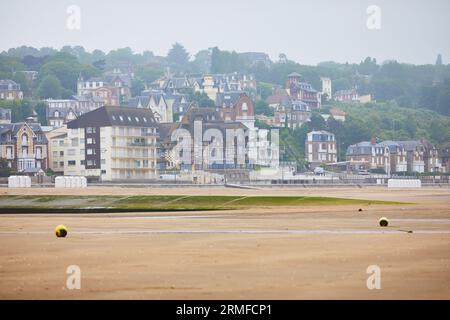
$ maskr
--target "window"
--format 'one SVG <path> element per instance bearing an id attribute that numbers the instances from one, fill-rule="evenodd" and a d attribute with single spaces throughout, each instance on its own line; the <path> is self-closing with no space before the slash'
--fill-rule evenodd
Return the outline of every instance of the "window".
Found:
<path id="1" fill-rule="evenodd" d="M 115 122 L 116 121 L 116 117 L 113 115 L 112 114 L 112 118 Z"/>
<path id="2" fill-rule="evenodd" d="M 53 151 L 53 157 L 57 157 L 58 156 L 58 152 L 57 151 Z"/>
<path id="3" fill-rule="evenodd" d="M 59 140 L 59 146 L 64 146 L 64 140 Z"/>
<path id="4" fill-rule="evenodd" d="M 86 149 L 87 156 L 88 155 L 95 155 L 96 154 L 95 149 L 90 148 Z"/>
<path id="5" fill-rule="evenodd" d="M 137 117 L 135 117 L 136 122 L 139 122 L 139 118 Z"/>
<path id="6" fill-rule="evenodd" d="M 80 163 L 81 165 L 85 165 L 85 160 L 81 160 Z"/>
<path id="7" fill-rule="evenodd" d="M 87 138 L 86 141 L 87 144 L 95 144 L 95 139 L 93 138 Z"/>
<path id="8" fill-rule="evenodd" d="M 123 121 L 123 117 L 121 116 L 119 116 L 120 121 L 124 122 Z"/>
<path id="9" fill-rule="evenodd" d="M 64 156 L 64 151 L 60 151 L 59 153 L 61 157 Z"/>
<path id="10" fill-rule="evenodd" d="M 64 161 L 60 161 L 59 164 L 59 165 L 61 168 L 64 167 Z"/>
<path id="11" fill-rule="evenodd" d="M 68 162 L 68 166 L 75 166 L 76 165 L 76 161 L 74 160 L 69 160 Z"/>
<path id="12" fill-rule="evenodd" d="M 75 138 L 71 139 L 71 146 L 74 147 L 78 146 L 78 138 Z"/>

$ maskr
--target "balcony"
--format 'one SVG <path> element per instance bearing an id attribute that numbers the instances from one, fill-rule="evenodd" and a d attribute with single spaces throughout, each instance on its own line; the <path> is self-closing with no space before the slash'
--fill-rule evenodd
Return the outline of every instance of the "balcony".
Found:
<path id="1" fill-rule="evenodd" d="M 33 153 L 18 153 L 18 154 L 17 158 L 20 159 L 35 159 L 35 154 Z"/>
<path id="2" fill-rule="evenodd" d="M 147 147 L 154 146 L 153 144 L 145 142 L 130 142 L 132 143 L 127 143 L 127 146 L 131 146 L 136 147 L 136 146 L 143 147 Z"/>

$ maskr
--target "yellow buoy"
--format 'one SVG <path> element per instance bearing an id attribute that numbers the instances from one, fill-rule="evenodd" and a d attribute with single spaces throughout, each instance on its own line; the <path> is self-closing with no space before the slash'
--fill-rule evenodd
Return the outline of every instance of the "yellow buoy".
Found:
<path id="1" fill-rule="evenodd" d="M 67 228 L 65 227 L 67 226 L 61 225 L 57 225 L 55 229 L 55 233 L 57 237 L 66 237 L 66 236 L 68 232 Z"/>

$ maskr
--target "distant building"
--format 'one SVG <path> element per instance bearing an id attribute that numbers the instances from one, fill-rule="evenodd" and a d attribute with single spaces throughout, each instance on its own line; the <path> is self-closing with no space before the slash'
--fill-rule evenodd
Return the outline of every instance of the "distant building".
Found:
<path id="1" fill-rule="evenodd" d="M 229 129 L 236 130 L 242 130 L 243 133 L 247 129 L 242 123 L 234 121 L 224 121 L 221 117 L 218 111 L 212 108 L 191 108 L 185 115 L 180 123 L 169 123 L 160 125 L 160 149 L 159 170 L 179 170 L 183 172 L 198 170 L 214 173 L 219 173 L 225 176 L 227 181 L 243 181 L 248 180 L 249 174 L 249 163 L 246 156 L 243 163 L 239 162 L 238 157 L 233 157 L 231 162 L 225 161 L 227 150 L 227 142 L 228 136 L 226 131 Z M 189 145 L 194 146 L 194 123 L 201 120 L 201 126 L 203 135 L 209 129 L 214 129 L 222 135 L 223 143 L 220 147 L 213 147 L 208 150 L 207 148 L 210 144 L 218 136 L 213 136 L 210 141 L 203 141 L 204 137 L 201 137 L 203 150 L 199 158 L 195 153 L 195 148 L 190 148 L 190 154 L 183 154 L 183 150 L 176 150 L 174 146 L 183 141 L 187 138 L 191 139 Z M 185 130 L 186 136 L 179 136 L 177 140 L 173 140 L 172 135 L 175 130 Z M 242 143 L 244 147 L 247 147 L 248 139 L 244 137 Z M 178 161 L 182 159 L 188 159 L 187 163 Z M 179 151 L 179 155 L 174 153 Z"/>
<path id="2" fill-rule="evenodd" d="M 335 134 L 325 131 L 312 131 L 307 134 L 305 150 L 306 154 L 307 161 L 310 162 L 312 167 L 314 167 L 324 163 L 333 163 L 337 161 L 337 152 Z"/>
<path id="3" fill-rule="evenodd" d="M 301 75 L 295 72 L 288 75 L 288 79 L 286 82 L 286 88 L 291 99 L 295 100 L 299 100 L 307 104 L 311 110 L 320 109 L 321 107 L 321 94 L 316 90 L 308 83 L 304 82 Z"/>
<path id="4" fill-rule="evenodd" d="M 335 120 L 344 121 L 345 121 L 346 115 L 346 113 L 342 110 L 340 108 L 334 107 L 329 110 L 329 113 L 321 114 L 321 115 L 326 121 L 330 117 L 334 118 Z"/>
<path id="5" fill-rule="evenodd" d="M 239 91 L 234 91 L 230 92 L 226 92 L 217 94 L 216 101 L 216 109 L 219 113 L 221 117 L 225 121 L 235 121 L 243 123 L 247 128 L 253 128 L 254 124 L 254 107 L 253 103 L 251 99 L 245 92 Z"/>
<path id="6" fill-rule="evenodd" d="M 62 175 L 64 174 L 65 164 L 65 154 L 67 146 L 67 127 L 64 125 L 46 133 L 46 135 L 48 142 L 48 166 L 55 174 Z"/>
<path id="7" fill-rule="evenodd" d="M 367 103 L 372 101 L 371 94 L 367 94 L 365 95 L 359 95 L 359 102 L 362 103 Z"/>
<path id="8" fill-rule="evenodd" d="M 0 81 L 0 100 L 22 100 L 23 98 L 23 92 L 21 91 L 20 84 L 18 84 L 12 80 L 7 79 L 3 79 L 1 80 Z"/>
<path id="9" fill-rule="evenodd" d="M 300 100 L 292 100 L 286 97 L 283 101 L 275 111 L 274 114 L 274 124 L 278 127 L 287 127 L 293 129 L 299 128 L 305 123 L 309 121 L 311 117 L 311 111 L 310 106 L 306 103 Z"/>
<path id="10" fill-rule="evenodd" d="M 189 108 L 191 104 L 189 98 L 190 97 L 186 94 L 174 94 L 170 95 L 167 95 L 165 99 L 169 108 L 172 110 L 173 122 L 179 122 L 189 109 Z"/>
<path id="11" fill-rule="evenodd" d="M 104 100 L 101 98 L 93 96 L 73 96 L 72 99 L 49 99 L 45 100 L 47 105 L 46 114 L 48 124 L 53 127 L 60 127 L 70 121 L 75 119 L 79 116 L 83 114 L 101 107 L 104 105 Z"/>
<path id="12" fill-rule="evenodd" d="M 327 98 L 327 100 L 330 100 L 332 97 L 332 83 L 330 78 L 325 77 L 321 77 L 322 89 L 321 93 L 323 97 L 325 94 Z"/>
<path id="13" fill-rule="evenodd" d="M 444 168 L 444 172 L 449 173 L 450 171 L 450 142 L 443 145 L 440 150 L 440 154 L 442 166 Z"/>
<path id="14" fill-rule="evenodd" d="M 11 123 L 11 109 L 0 108 L 0 124 L 7 124 Z"/>
<path id="15" fill-rule="evenodd" d="M 413 172 L 418 173 L 441 173 L 448 172 L 448 153 L 445 146 L 439 150 L 425 139 L 404 141 L 385 141 L 375 144 L 374 139 L 370 142 L 363 142 L 350 146 L 347 150 L 347 160 L 349 170 L 353 171 L 383 168 L 389 173 Z"/>
<path id="16" fill-rule="evenodd" d="M 424 161 L 425 153 L 425 148 L 421 141 L 416 141 L 396 141 L 399 145 L 403 147 L 406 152 L 407 156 L 407 171 L 410 172 L 425 173 L 425 159 Z"/>
<path id="17" fill-rule="evenodd" d="M 359 102 L 360 100 L 359 95 L 356 89 L 351 89 L 347 90 L 341 90 L 337 91 L 334 95 L 334 100 L 342 102 Z"/>
<path id="18" fill-rule="evenodd" d="M 160 123 L 173 122 L 173 111 L 171 106 L 167 103 L 166 99 L 166 95 L 163 91 L 159 90 L 153 90 L 151 91 L 144 91 L 141 95 L 130 99 L 127 106 L 134 108 L 143 108 L 150 109 L 153 113 L 155 120 Z"/>
<path id="19" fill-rule="evenodd" d="M 67 145 L 65 153 L 64 175 L 80 175 L 104 181 L 121 180 L 139 180 L 154 179 L 156 175 L 158 154 L 157 149 L 158 125 L 153 116 L 151 109 L 139 108 L 105 106 L 84 114 L 67 124 Z"/>
<path id="20" fill-rule="evenodd" d="M 355 103 L 357 102 L 362 103 L 372 102 L 371 96 L 370 94 L 362 95 L 360 95 L 356 89 L 350 89 L 348 90 L 341 90 L 337 91 L 334 95 L 334 100 L 342 102 Z"/>
<path id="21" fill-rule="evenodd" d="M 348 171 L 358 172 L 362 170 L 372 170 L 381 169 L 386 173 L 390 173 L 390 155 L 388 146 L 382 144 L 376 143 L 375 139 L 369 142 L 365 141 L 352 145 L 347 148 L 346 159 L 348 163 Z"/>
<path id="22" fill-rule="evenodd" d="M 442 161 L 442 157 L 441 150 L 432 144 L 427 140 L 423 138 L 419 140 L 423 144 L 424 148 L 424 158 L 425 172 L 432 173 L 441 173 L 446 172 L 445 170 L 445 166 Z"/>
<path id="23" fill-rule="evenodd" d="M 118 106 L 121 105 L 126 104 L 131 97 L 131 93 L 130 89 L 131 85 L 131 78 L 127 75 L 111 73 L 103 78 L 91 78 L 85 81 L 83 78 L 79 78 L 77 84 L 77 96 L 89 96 L 101 98 L 104 105 Z"/>
<path id="24" fill-rule="evenodd" d="M 399 173 L 408 171 L 407 152 L 402 144 L 395 141 L 391 141 L 387 140 L 389 141 L 385 141 L 378 143 L 382 146 L 388 147 L 389 151 L 390 165 L 390 173 Z"/>
<path id="25" fill-rule="evenodd" d="M 10 168 L 14 171 L 25 173 L 30 173 L 38 169 L 47 170 L 47 140 L 41 126 L 37 123 L 33 123 L 19 122 L 21 123 L 0 124 L 0 157 L 6 159 Z"/>

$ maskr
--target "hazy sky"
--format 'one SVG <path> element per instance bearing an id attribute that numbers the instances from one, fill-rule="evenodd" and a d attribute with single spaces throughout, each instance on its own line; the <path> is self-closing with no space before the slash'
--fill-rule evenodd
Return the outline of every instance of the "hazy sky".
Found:
<path id="1" fill-rule="evenodd" d="M 368 56 L 376 57 L 379 62 L 388 59 L 396 59 L 400 61 L 419 64 L 434 63 L 438 52 L 442 54 L 444 63 L 450 63 L 450 0 L 258 0 L 129 0 L 125 1 L 109 0 L 9 0 L 0 4 L 0 51 L 22 45 L 38 47 L 47 46 L 59 48 L 65 45 L 81 45 L 90 51 L 97 48 L 105 51 L 128 46 L 138 53 L 148 49 L 159 55 L 166 55 L 173 42 L 181 42 L 191 54 L 209 47 L 217 46 L 222 49 L 239 51 L 262 51 L 268 53 L 274 61 L 280 52 L 287 54 L 288 58 L 304 64 L 315 64 L 321 61 L 358 62 Z M 368 5 L 377 5 L 381 10 L 381 30 L 369 30 L 365 24 L 369 16 L 366 12 Z M 81 29 L 71 30 L 67 28 L 66 21 L 69 15 L 66 11 L 69 5 L 77 5 L 81 10 Z"/>

